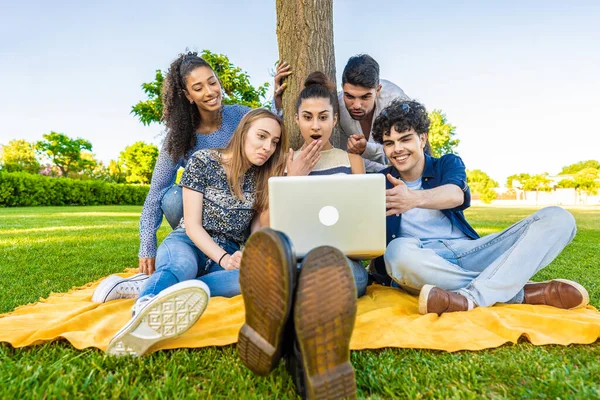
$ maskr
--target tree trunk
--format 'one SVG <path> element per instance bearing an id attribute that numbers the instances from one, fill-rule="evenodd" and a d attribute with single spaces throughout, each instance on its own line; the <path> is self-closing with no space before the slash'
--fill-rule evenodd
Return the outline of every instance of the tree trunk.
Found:
<path id="1" fill-rule="evenodd" d="M 295 121 L 295 104 L 297 97 L 303 88 L 303 84 L 308 74 L 314 71 L 322 71 L 335 84 L 335 65 L 333 27 L 333 0 L 276 0 L 277 20 L 277 31 L 279 54 L 279 59 L 288 62 L 293 70 L 293 74 L 287 78 L 287 87 L 283 95 L 283 109 L 285 125 L 290 135 L 290 144 L 295 150 L 304 144 Z M 335 130 L 331 140 L 334 146 L 338 147 L 339 136 Z"/>

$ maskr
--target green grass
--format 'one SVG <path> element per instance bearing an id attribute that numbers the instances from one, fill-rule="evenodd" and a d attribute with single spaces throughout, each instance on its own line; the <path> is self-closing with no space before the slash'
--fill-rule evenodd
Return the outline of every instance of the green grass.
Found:
<path id="1" fill-rule="evenodd" d="M 267 377 L 256 377 L 238 362 L 234 346 L 204 349 L 161 351 L 140 359 L 119 359 L 107 357 L 98 349 L 74 350 L 66 340 L 22 349 L 14 349 L 9 345 L 0 343 L 0 398 L 70 398 L 82 396 L 94 398 L 264 398 L 283 399 L 296 397 L 292 382 L 282 365 Z M 425 350 L 390 349 L 352 352 L 360 398 L 578 398 L 585 399 L 600 398 L 600 342 L 591 345 L 555 346 L 534 346 L 524 341 L 518 344 L 485 351 L 449 353 Z M 137 265 L 139 206 L 99 206 L 95 207 L 68 207 L 0 209 L 0 314 L 47 296 L 52 292 L 61 292 L 99 278 Z M 536 280 L 562 277 L 577 280 L 589 289 L 592 305 L 600 308 L 600 275 L 598 271 L 598 259 L 600 255 L 600 208 L 571 209 L 577 220 L 579 230 L 575 239 L 555 261 L 536 276 Z M 496 232 L 532 213 L 535 209 L 487 208 L 469 209 L 468 218 L 482 234 Z M 169 232 L 164 226 L 159 233 L 160 239 Z"/>

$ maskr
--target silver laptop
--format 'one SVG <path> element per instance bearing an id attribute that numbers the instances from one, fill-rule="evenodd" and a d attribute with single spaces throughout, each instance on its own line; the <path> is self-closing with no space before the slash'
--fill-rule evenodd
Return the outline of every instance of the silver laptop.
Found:
<path id="1" fill-rule="evenodd" d="M 350 258 L 359 259 L 372 259 L 385 253 L 386 239 L 385 177 L 381 174 L 367 174 L 288 177 L 273 177 L 269 179 L 270 228 L 286 233 L 292 241 L 297 257 L 302 258 L 313 248 L 323 245 L 335 246 Z"/>

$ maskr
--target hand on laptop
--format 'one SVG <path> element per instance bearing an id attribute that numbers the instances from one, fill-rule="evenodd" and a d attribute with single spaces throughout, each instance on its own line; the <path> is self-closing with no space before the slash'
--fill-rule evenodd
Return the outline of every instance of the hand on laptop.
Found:
<path id="1" fill-rule="evenodd" d="M 287 176 L 304 176 L 308 175 L 319 160 L 321 155 L 321 150 L 323 145 L 321 140 L 316 140 L 307 145 L 303 146 L 298 156 L 294 161 L 293 156 L 294 151 L 290 148 L 287 163 Z"/>
<path id="2" fill-rule="evenodd" d="M 355 134 L 350 136 L 347 142 L 347 149 L 349 153 L 355 154 L 362 155 L 366 149 L 367 141 L 364 135 L 360 134 Z"/>
<path id="3" fill-rule="evenodd" d="M 387 174 L 387 179 L 395 186 L 391 189 L 386 189 L 386 216 L 390 216 L 396 214 L 400 214 L 411 209 L 416 207 L 415 202 L 414 203 L 415 197 L 402 180 L 396 178 L 389 174 Z"/>

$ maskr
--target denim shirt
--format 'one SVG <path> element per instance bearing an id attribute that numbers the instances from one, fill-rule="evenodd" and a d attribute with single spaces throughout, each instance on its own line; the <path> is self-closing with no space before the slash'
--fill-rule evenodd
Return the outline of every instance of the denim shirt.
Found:
<path id="1" fill-rule="evenodd" d="M 460 206 L 450 209 L 440 210 L 450 221 L 452 225 L 460 230 L 470 239 L 477 239 L 479 236 L 466 220 L 462 211 L 470 206 L 471 197 L 469 188 L 467 182 L 465 166 L 460 157 L 453 154 L 444 155 L 440 158 L 436 158 L 425 154 L 425 165 L 422 177 L 422 186 L 423 190 L 431 189 L 437 187 L 448 184 L 453 184 L 461 188 L 464 194 L 464 201 Z M 386 217 L 386 245 L 389 245 L 390 242 L 400 236 L 401 214 Z M 383 258 L 383 256 L 374 260 L 374 270 L 370 271 L 377 282 L 386 285 L 390 285 L 391 279 L 387 274 Z M 393 165 L 379 172 L 386 175 L 390 174 L 394 177 L 400 179 L 400 175 Z M 390 189 L 394 186 L 386 179 L 386 189 Z"/>

